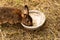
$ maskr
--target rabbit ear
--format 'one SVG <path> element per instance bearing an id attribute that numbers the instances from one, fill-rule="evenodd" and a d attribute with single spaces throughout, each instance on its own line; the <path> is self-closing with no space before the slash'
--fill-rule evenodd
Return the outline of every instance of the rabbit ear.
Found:
<path id="1" fill-rule="evenodd" d="M 24 14 L 28 14 L 27 15 L 29 14 L 29 9 L 27 5 L 25 5 L 23 10 Z"/>

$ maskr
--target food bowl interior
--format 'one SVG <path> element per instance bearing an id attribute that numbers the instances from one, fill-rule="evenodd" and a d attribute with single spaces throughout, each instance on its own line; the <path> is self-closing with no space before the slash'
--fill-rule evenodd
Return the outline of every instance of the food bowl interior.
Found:
<path id="1" fill-rule="evenodd" d="M 29 14 L 32 18 L 33 22 L 33 26 L 27 26 L 21 23 L 23 27 L 27 28 L 28 29 L 35 29 L 41 27 L 44 23 L 46 18 L 45 17 L 44 13 L 41 12 L 37 10 L 29 10 Z"/>

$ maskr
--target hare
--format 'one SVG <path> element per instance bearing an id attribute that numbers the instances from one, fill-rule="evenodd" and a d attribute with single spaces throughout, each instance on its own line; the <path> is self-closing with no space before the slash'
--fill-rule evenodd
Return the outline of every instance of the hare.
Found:
<path id="1" fill-rule="evenodd" d="M 20 9 L 7 7 L 0 7 L 0 24 L 7 23 L 14 24 L 18 23 L 22 23 L 28 26 L 32 26 L 33 25 L 32 20 L 32 19 L 29 14 L 29 10 L 27 5 L 26 5 L 21 9 L 23 10 Z"/>

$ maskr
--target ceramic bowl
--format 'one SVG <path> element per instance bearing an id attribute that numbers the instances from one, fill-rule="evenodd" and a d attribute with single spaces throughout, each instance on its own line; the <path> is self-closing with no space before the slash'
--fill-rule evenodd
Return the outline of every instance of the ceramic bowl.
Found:
<path id="1" fill-rule="evenodd" d="M 45 15 L 43 15 L 45 14 L 37 10 L 29 10 L 29 15 L 32 17 L 33 21 L 33 26 L 27 26 L 21 23 L 24 28 L 29 29 L 36 29 L 42 26 L 44 23 L 46 19 Z"/>

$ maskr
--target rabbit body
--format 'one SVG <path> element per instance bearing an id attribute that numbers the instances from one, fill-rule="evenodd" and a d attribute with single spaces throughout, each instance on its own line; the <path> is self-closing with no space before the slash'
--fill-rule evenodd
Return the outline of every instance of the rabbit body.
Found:
<path id="1" fill-rule="evenodd" d="M 21 16 L 19 16 L 21 14 L 21 10 L 13 8 L 4 7 L 0 7 L 0 24 L 4 23 L 8 23 L 7 22 L 11 24 L 17 23 L 21 21 Z M 19 12 L 19 15 L 18 14 Z"/>
<path id="2" fill-rule="evenodd" d="M 32 25 L 32 19 L 29 15 L 29 11 L 27 6 L 26 5 L 23 9 L 23 10 L 15 8 L 5 7 L 0 7 L 0 24 L 7 23 L 13 24 L 16 23 L 22 23 L 26 25 L 30 25 L 28 26 Z"/>

